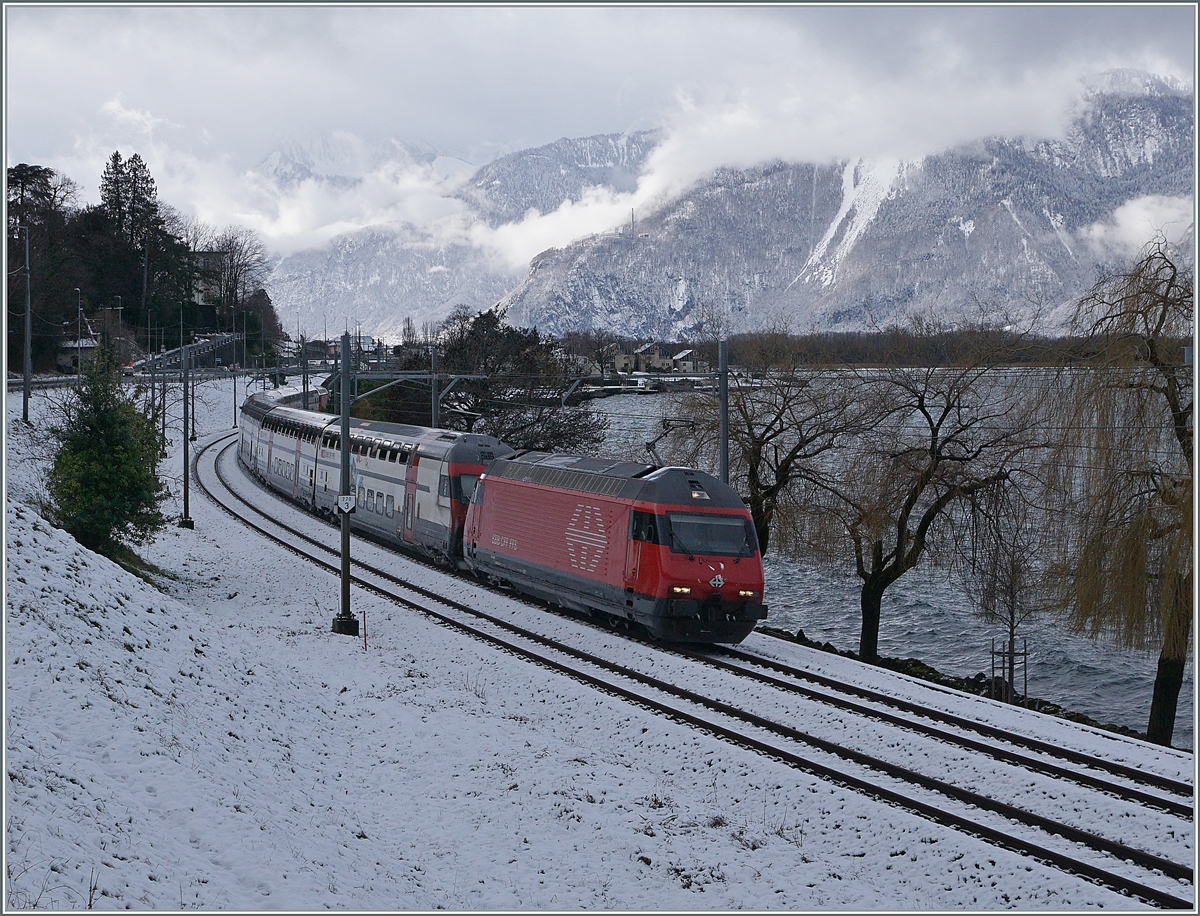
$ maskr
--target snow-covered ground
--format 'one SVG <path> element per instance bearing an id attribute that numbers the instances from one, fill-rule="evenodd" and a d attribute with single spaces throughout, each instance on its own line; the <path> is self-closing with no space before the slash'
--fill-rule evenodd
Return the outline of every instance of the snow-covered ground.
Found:
<path id="1" fill-rule="evenodd" d="M 5 704 L 6 754 L 6 907 L 397 910 L 401 909 L 1027 909 L 1142 908 L 1125 897 L 829 784 L 477 643 L 418 615 L 356 590 L 353 606 L 367 618 L 368 643 L 330 633 L 339 595 L 337 580 L 249 533 L 192 488 L 189 508 L 196 530 L 170 527 L 140 553 L 171 575 L 153 586 L 81 547 L 37 514 L 45 467 L 45 432 L 22 427 L 20 396 L 8 398 L 6 415 Z M 232 426 L 232 383 L 201 385 L 198 428 L 201 441 Z M 1191 755 L 1097 735 L 1155 770 L 1191 767 Z M 892 675 L 823 655 L 824 673 L 876 683 Z M 1093 732 L 1041 716 L 1043 738 L 1078 744 Z M 176 433 L 164 471 L 180 482 L 182 441 Z M 50 394 L 35 396 L 32 415 L 42 424 Z M 966 700 L 995 718 L 1011 714 L 986 701 Z M 912 694 L 920 685 L 896 677 L 895 691 Z"/>

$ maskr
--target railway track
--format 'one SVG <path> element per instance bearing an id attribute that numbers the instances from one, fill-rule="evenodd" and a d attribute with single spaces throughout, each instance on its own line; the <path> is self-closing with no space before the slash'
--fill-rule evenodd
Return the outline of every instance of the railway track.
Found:
<path id="1" fill-rule="evenodd" d="M 706 651 L 672 647 L 673 651 L 705 661 L 720 668 L 754 678 L 782 689 L 862 715 L 918 732 L 1061 779 L 1069 780 L 1109 795 L 1163 811 L 1188 820 L 1193 820 L 1192 786 L 1188 783 L 1085 753 L 901 699 L 876 691 L 851 685 L 738 649 L 721 647 Z M 1082 768 L 1076 769 L 1054 764 L 1053 758 L 1064 759 Z M 974 732 L 994 740 L 990 743 L 973 738 L 965 732 Z M 902 711 L 905 716 L 889 712 L 889 707 Z M 777 672 L 785 677 L 777 677 L 760 669 Z M 819 685 L 820 689 L 809 688 L 805 681 Z M 846 696 L 858 697 L 868 702 L 858 702 Z M 1147 791 L 1144 786 L 1160 791 Z"/>
<path id="2" fill-rule="evenodd" d="M 992 745 L 948 727 L 921 721 L 922 710 L 906 710 L 907 718 L 881 707 L 880 697 L 834 695 L 846 685 L 822 684 L 820 692 L 803 684 L 809 673 L 737 649 L 723 654 L 688 650 L 666 654 L 658 647 L 621 639 L 602 656 L 546 632 L 560 627 L 537 627 L 459 602 L 362 560 L 354 560 L 354 584 L 531 661 L 784 762 L 813 775 L 1160 907 L 1191 909 L 1192 866 L 1171 860 L 1167 851 L 1139 848 L 1081 825 L 1090 795 L 1103 792 L 1108 804 L 1122 807 L 1121 817 L 1157 818 L 1174 835 L 1191 836 L 1191 806 L 1135 785 L 1111 785 L 1117 775 L 1095 776 L 1095 760 L 1081 762 L 1085 768 L 1074 772 L 1047 761 L 1043 749 L 1022 747 L 1009 733 Z M 332 573 L 341 572 L 332 532 L 325 540 L 290 527 L 246 497 L 249 488 L 270 493 L 239 471 L 230 479 L 228 434 L 200 448 L 194 466 L 199 487 L 220 507 L 246 525 Z M 956 776 L 954 764 L 948 773 L 929 772 L 931 760 L 974 754 L 988 763 L 974 767 L 1014 789 L 1033 771 L 1053 780 L 1025 793 L 1070 792 L 1057 817 L 1014 805 Z M 926 743 L 915 762 L 927 764 L 923 770 L 877 753 L 846 734 L 836 738 L 784 724 L 793 718 L 814 718 L 805 707 L 820 708 L 818 719 L 845 721 L 846 713 L 903 734 L 900 744 Z M 678 658 L 705 676 L 663 677 L 645 668 L 660 669 L 665 658 Z M 1183 784 L 1155 789 L 1181 795 Z M 538 610 L 535 621 L 559 620 Z"/>

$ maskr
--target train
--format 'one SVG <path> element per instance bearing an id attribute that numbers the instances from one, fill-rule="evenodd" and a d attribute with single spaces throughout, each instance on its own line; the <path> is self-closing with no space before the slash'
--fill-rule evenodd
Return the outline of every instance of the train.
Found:
<path id="1" fill-rule="evenodd" d="M 517 450 L 488 435 L 352 418 L 350 433 L 351 491 L 356 500 L 350 526 L 379 540 L 488 582 L 620 626 L 636 627 L 657 639 L 671 642 L 737 644 L 766 616 L 761 556 L 750 512 L 734 489 L 702 471 L 586 456 Z M 321 515 L 336 516 L 341 476 L 340 419 L 255 393 L 242 404 L 238 451 L 239 461 L 269 488 Z"/>

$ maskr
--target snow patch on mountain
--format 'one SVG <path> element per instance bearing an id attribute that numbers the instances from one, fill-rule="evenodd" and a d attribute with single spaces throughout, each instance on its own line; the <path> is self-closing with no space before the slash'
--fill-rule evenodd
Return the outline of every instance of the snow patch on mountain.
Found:
<path id="1" fill-rule="evenodd" d="M 823 288 L 832 285 L 836 281 L 837 268 L 875 217 L 881 204 L 885 198 L 894 194 L 895 183 L 900 174 L 902 163 L 898 160 L 884 160 L 869 162 L 860 158 L 848 162 L 843 172 L 841 206 L 805 265 L 804 279 L 808 282 L 818 281 Z M 826 258 L 826 251 L 836 238 L 838 243 L 832 253 Z"/>

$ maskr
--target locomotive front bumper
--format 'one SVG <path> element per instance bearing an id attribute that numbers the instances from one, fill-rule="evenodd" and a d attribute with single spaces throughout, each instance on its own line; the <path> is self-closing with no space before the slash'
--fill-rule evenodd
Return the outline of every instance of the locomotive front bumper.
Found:
<path id="1" fill-rule="evenodd" d="M 656 600 L 653 613 L 646 616 L 638 615 L 639 621 L 657 638 L 673 641 L 736 643 L 745 638 L 753 629 L 756 622 L 767 617 L 767 606 L 759 602 L 740 600 L 723 600 L 717 595 L 706 600 L 665 598 Z"/>
<path id="2" fill-rule="evenodd" d="M 746 601 L 679 599 L 664 599 L 662 613 L 663 617 L 676 618 L 688 618 L 708 620 L 751 620 L 756 621 L 767 617 L 767 609 L 765 604 Z"/>

